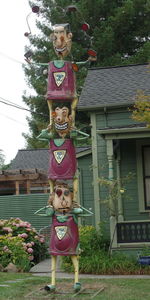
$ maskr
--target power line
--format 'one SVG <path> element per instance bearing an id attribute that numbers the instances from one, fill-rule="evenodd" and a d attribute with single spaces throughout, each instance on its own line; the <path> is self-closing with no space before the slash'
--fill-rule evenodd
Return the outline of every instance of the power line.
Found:
<path id="1" fill-rule="evenodd" d="M 27 126 L 27 124 L 21 122 L 15 119 L 4 114 L 0 113 L 0 115 L 10 120 L 20 124 L 24 126 Z"/>
<path id="2" fill-rule="evenodd" d="M 47 117 L 49 116 L 42 113 L 38 113 L 23 107 L 10 101 L 5 99 L 2 97 L 0 97 L 1 101 L 0 99 L 0 103 L 2 103 L 9 106 L 14 107 L 18 109 L 27 111 L 34 114 L 39 115 L 46 117 Z"/>
<path id="3" fill-rule="evenodd" d="M 14 62 L 18 63 L 22 65 L 23 63 L 23 62 L 16 60 L 18 59 L 13 58 L 10 56 L 0 51 L 0 55 Z"/>

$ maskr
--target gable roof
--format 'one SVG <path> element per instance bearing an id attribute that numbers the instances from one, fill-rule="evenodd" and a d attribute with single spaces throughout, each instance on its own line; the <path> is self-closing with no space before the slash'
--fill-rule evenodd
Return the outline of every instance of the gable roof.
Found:
<path id="1" fill-rule="evenodd" d="M 148 70 L 148 64 L 136 65 L 121 66 L 101 68 L 92 68 L 88 70 L 88 72 L 80 98 L 79 104 L 78 106 L 79 110 L 93 109 L 110 106 L 128 106 L 134 102 L 134 97 L 138 90 L 144 90 L 146 94 L 150 94 L 150 67 Z"/>
<path id="2" fill-rule="evenodd" d="M 49 149 L 44 149 L 24 149 L 18 150 L 18 152 L 16 156 L 10 165 L 9 169 L 7 170 L 17 170 L 17 169 L 21 170 L 38 169 L 47 171 L 49 163 Z M 88 147 L 76 147 L 76 155 L 81 157 L 82 155 L 86 155 L 91 153 L 91 148 L 90 146 Z"/>

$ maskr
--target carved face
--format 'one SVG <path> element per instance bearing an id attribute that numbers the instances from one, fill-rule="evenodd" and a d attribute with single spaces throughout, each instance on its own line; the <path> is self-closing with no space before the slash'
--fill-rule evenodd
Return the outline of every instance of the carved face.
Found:
<path id="1" fill-rule="evenodd" d="M 68 107 L 65 106 L 61 108 L 60 107 L 56 107 L 54 113 L 54 124 L 56 132 L 58 133 L 60 137 L 64 138 L 70 131 L 72 123 L 72 118 L 70 114 L 69 116 L 69 111 Z"/>
<path id="2" fill-rule="evenodd" d="M 67 185 L 59 184 L 57 185 L 56 185 L 54 190 L 52 204 L 55 210 L 64 214 L 68 213 L 71 210 L 72 206 L 72 201 L 73 195 L 72 197 L 72 192 L 70 192 L 69 187 Z"/>
<path id="3" fill-rule="evenodd" d="M 72 40 L 72 33 L 67 31 L 65 27 L 66 26 L 59 25 L 55 27 L 54 31 L 51 35 L 50 37 L 53 41 L 53 45 L 55 52 L 59 58 L 63 59 L 65 57 L 69 54 L 71 50 Z"/>

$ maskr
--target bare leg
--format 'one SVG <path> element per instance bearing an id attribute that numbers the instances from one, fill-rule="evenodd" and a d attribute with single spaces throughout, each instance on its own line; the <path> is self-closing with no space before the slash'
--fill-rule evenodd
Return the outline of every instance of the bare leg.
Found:
<path id="1" fill-rule="evenodd" d="M 51 282 L 52 286 L 55 286 L 56 280 L 56 266 L 57 256 L 52 256 L 52 264 L 51 268 L 52 268 L 51 272 L 52 272 L 51 278 Z"/>
<path id="2" fill-rule="evenodd" d="M 48 103 L 49 113 L 50 124 L 48 125 L 52 125 L 52 100 L 48 100 L 47 103 Z"/>
<path id="3" fill-rule="evenodd" d="M 73 201 L 77 201 L 77 197 L 78 187 L 78 179 L 76 176 L 73 180 Z"/>
<path id="4" fill-rule="evenodd" d="M 74 256 L 71 256 L 72 262 L 74 266 L 74 270 L 75 274 L 74 279 L 74 289 L 76 292 L 80 290 L 81 288 L 81 284 L 79 282 L 79 261 L 77 256 L 76 255 L 72 255 Z"/>
<path id="5" fill-rule="evenodd" d="M 74 128 L 75 124 L 75 114 L 78 101 L 78 100 L 77 96 L 76 98 L 74 98 L 71 105 L 71 109 L 72 121 L 72 125 Z"/>
<path id="6" fill-rule="evenodd" d="M 56 266 L 57 256 L 52 256 L 51 259 L 52 260 L 51 263 L 51 283 L 50 285 L 46 285 L 45 288 L 45 290 L 52 292 L 55 291 L 56 275 Z"/>
<path id="7" fill-rule="evenodd" d="M 53 193 L 54 189 L 54 181 L 50 179 L 49 181 L 50 189 L 50 194 Z"/>

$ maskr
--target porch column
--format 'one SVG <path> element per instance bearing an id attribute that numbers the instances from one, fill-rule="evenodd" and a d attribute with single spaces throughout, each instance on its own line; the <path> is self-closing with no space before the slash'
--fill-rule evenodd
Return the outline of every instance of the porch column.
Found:
<path id="1" fill-rule="evenodd" d="M 111 247 L 117 247 L 117 236 L 116 227 L 117 221 L 115 213 L 115 205 L 113 201 L 114 200 L 110 198 L 110 204 L 109 202 L 110 208 L 110 231 L 111 243 Z M 109 168 L 109 180 L 113 180 L 114 178 L 114 174 L 113 159 L 114 161 L 113 154 L 113 140 L 109 139 L 107 141 L 107 153 Z"/>
<path id="2" fill-rule="evenodd" d="M 96 228 L 100 229 L 99 228 L 99 224 L 101 220 L 100 219 L 100 199 L 99 188 L 99 184 L 98 177 L 99 179 L 98 168 L 98 160 L 97 145 L 97 141 L 96 124 L 96 115 L 95 113 L 91 113 L 91 123 L 92 127 L 91 131 L 92 139 L 92 159 L 93 177 L 93 181 L 94 201 L 94 208 L 95 224 Z"/>
<path id="3" fill-rule="evenodd" d="M 117 159 L 116 164 L 117 162 L 117 172 L 118 188 L 118 222 L 122 222 L 124 221 L 123 210 L 122 196 L 120 192 L 121 188 L 121 184 L 120 171 L 120 159 L 121 161 L 120 156 L 120 143 L 119 143 L 117 151 Z"/>

